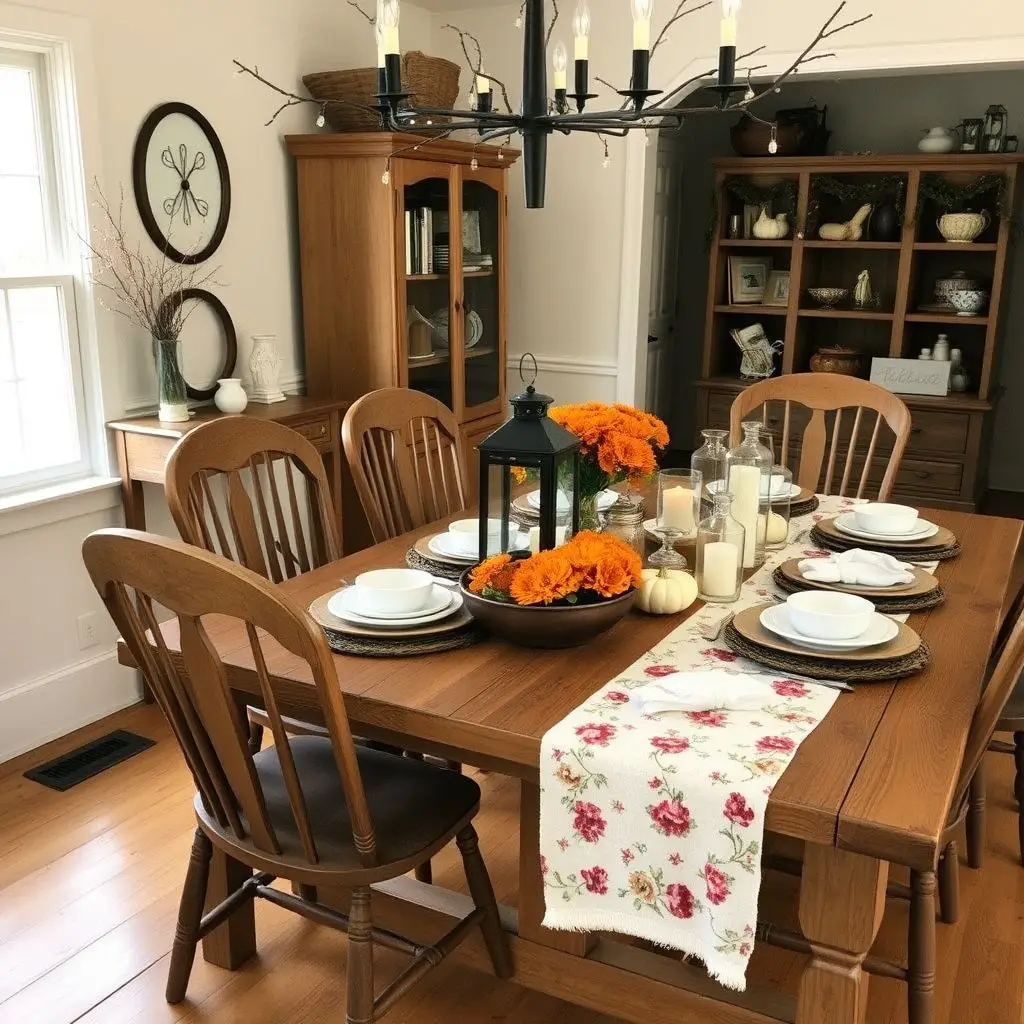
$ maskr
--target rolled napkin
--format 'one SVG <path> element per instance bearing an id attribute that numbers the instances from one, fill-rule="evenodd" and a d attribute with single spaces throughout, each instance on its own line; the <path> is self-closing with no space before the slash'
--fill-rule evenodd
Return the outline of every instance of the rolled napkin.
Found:
<path id="1" fill-rule="evenodd" d="M 691 712 L 718 710 L 757 710 L 763 708 L 766 701 L 776 696 L 769 680 L 763 677 L 712 669 L 676 673 L 664 677 L 633 690 L 630 695 L 630 706 L 641 715 L 653 715 L 668 711 Z"/>
<path id="2" fill-rule="evenodd" d="M 804 559 L 799 562 L 798 567 L 803 578 L 812 582 L 831 583 L 877 587 L 885 587 L 913 583 L 914 577 L 911 566 L 885 553 L 856 548 L 839 553 L 832 553 L 828 559 Z"/>

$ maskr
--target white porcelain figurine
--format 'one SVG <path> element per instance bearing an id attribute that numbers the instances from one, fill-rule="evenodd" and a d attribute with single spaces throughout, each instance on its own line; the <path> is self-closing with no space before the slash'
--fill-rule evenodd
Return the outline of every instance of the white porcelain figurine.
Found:
<path id="1" fill-rule="evenodd" d="M 286 397 L 280 389 L 279 382 L 281 359 L 276 349 L 275 343 L 276 339 L 275 335 L 255 335 L 249 361 L 249 368 L 252 381 L 252 401 L 261 404 L 271 404 L 284 401 Z"/>
<path id="2" fill-rule="evenodd" d="M 784 213 L 780 213 L 773 218 L 768 215 L 767 208 L 763 206 L 759 216 L 752 226 L 752 233 L 755 238 L 768 240 L 783 239 L 789 234 L 788 216 Z"/>

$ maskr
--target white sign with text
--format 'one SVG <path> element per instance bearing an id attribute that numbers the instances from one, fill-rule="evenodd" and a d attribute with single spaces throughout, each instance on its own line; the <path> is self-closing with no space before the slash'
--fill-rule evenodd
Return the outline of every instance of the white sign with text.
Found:
<path id="1" fill-rule="evenodd" d="M 940 361 L 913 359 L 873 358 L 871 364 L 870 381 L 894 393 L 900 394 L 942 396 L 948 395 L 951 366 L 950 361 Z"/>

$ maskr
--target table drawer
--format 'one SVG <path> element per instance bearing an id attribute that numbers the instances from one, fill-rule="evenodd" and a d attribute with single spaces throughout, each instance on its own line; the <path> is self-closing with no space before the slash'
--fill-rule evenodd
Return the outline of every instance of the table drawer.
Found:
<path id="1" fill-rule="evenodd" d="M 287 425 L 311 442 L 317 447 L 318 451 L 325 451 L 330 449 L 332 440 L 330 434 L 330 417 L 298 422 L 288 422 Z"/>

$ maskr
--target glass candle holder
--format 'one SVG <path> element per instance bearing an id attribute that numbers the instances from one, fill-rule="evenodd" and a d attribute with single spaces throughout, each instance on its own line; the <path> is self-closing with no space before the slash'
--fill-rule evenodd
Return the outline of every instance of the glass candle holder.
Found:
<path id="1" fill-rule="evenodd" d="M 788 468 L 780 465 L 772 466 L 769 488 L 769 509 L 765 531 L 765 550 L 780 550 L 788 544 L 791 508 L 792 474 Z"/>
<path id="2" fill-rule="evenodd" d="M 745 545 L 745 529 L 731 514 L 733 499 L 729 493 L 714 494 L 712 514 L 700 522 L 697 532 L 696 549 L 696 578 L 699 598 L 707 603 L 732 603 L 739 598 L 743 577 L 743 556 Z"/>
<path id="3" fill-rule="evenodd" d="M 658 507 L 655 530 L 662 538 L 662 547 L 651 555 L 649 562 L 652 566 L 675 568 L 687 568 L 687 560 L 673 547 L 678 540 L 695 537 L 699 517 L 700 497 L 702 482 L 701 474 L 692 470 L 668 469 L 659 472 Z"/>
<path id="4" fill-rule="evenodd" d="M 765 529 L 769 510 L 769 485 L 772 462 L 771 453 L 760 443 L 759 434 L 763 424 L 757 421 L 746 421 L 741 424 L 744 436 L 740 444 L 729 449 L 726 458 L 726 486 L 733 499 L 731 515 L 745 528 L 745 542 L 743 568 L 755 568 L 764 562 Z"/>
<path id="5" fill-rule="evenodd" d="M 623 496 L 604 513 L 605 521 L 603 532 L 617 537 L 633 547 L 643 560 L 646 549 L 646 538 L 643 525 L 644 513 L 641 506 Z"/>
<path id="6" fill-rule="evenodd" d="M 703 487 L 700 519 L 710 516 L 712 506 L 711 497 L 715 490 L 725 490 L 726 464 L 727 446 L 725 442 L 729 432 L 721 429 L 707 429 L 701 431 L 705 443 L 695 451 L 691 457 L 690 467 L 692 472 L 700 473 Z"/>

